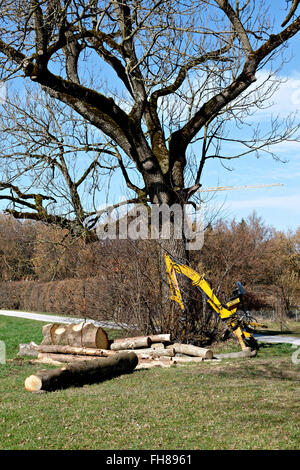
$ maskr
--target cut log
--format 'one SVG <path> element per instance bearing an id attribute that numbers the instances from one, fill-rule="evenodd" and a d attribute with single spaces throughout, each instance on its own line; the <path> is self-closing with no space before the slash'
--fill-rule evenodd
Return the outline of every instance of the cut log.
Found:
<path id="1" fill-rule="evenodd" d="M 208 349 L 202 348 L 195 346 L 186 344 L 176 343 L 171 346 L 168 346 L 167 349 L 172 348 L 174 348 L 176 353 L 180 353 L 185 354 L 189 356 L 200 357 L 207 359 L 212 359 L 213 357 L 213 351 Z"/>
<path id="2" fill-rule="evenodd" d="M 145 350 L 136 350 L 134 351 L 138 356 L 154 358 L 167 357 L 174 357 L 175 355 L 175 350 L 173 349 L 168 349 L 170 350 L 164 349 L 149 349 Z"/>
<path id="3" fill-rule="evenodd" d="M 149 352 L 150 357 L 174 357 L 175 355 L 175 349 L 173 348 L 169 348 L 171 349 L 155 349 Z"/>
<path id="4" fill-rule="evenodd" d="M 108 337 L 105 331 L 101 328 L 96 326 L 92 323 L 85 323 L 82 328 L 82 347 L 91 348 L 108 349 L 109 343 Z"/>
<path id="5" fill-rule="evenodd" d="M 38 359 L 40 362 L 45 361 L 46 364 L 50 360 L 61 363 L 70 363 L 78 361 L 85 361 L 97 359 L 99 358 L 97 356 L 75 355 L 70 354 L 52 353 L 46 353 L 42 352 L 38 354 Z"/>
<path id="6" fill-rule="evenodd" d="M 131 339 L 125 339 L 122 341 L 113 341 L 110 346 L 110 349 L 115 351 L 120 350 L 136 349 L 143 348 L 147 348 L 151 345 L 151 341 L 149 337 L 139 337 L 141 338 Z"/>
<path id="7" fill-rule="evenodd" d="M 218 354 L 214 354 L 214 358 L 220 359 L 233 358 L 240 358 L 255 357 L 257 353 L 257 350 L 253 350 L 249 347 L 238 352 L 228 353 Z"/>
<path id="8" fill-rule="evenodd" d="M 143 338 L 150 338 L 152 344 L 153 343 L 159 343 L 157 342 L 166 343 L 170 343 L 170 334 L 158 334 L 158 335 L 138 336 L 134 337 L 118 338 L 113 341 L 113 343 L 116 343 L 126 341 L 134 341 L 139 340 Z"/>
<path id="9" fill-rule="evenodd" d="M 77 324 L 52 324 L 46 325 L 43 329 L 44 339 L 41 344 L 44 345 L 57 345 L 78 347 L 82 347 L 102 349 L 108 349 L 109 343 L 108 337 L 105 331 L 100 327 L 96 326 L 92 323 L 81 322 Z"/>
<path id="10" fill-rule="evenodd" d="M 159 334 L 157 335 L 151 335 L 149 336 L 152 342 L 153 343 L 160 342 L 165 343 L 169 343 L 171 342 L 170 338 L 170 334 Z"/>
<path id="11" fill-rule="evenodd" d="M 39 352 L 44 353 L 55 353 L 66 354 L 83 355 L 90 356 L 107 357 L 115 354 L 118 352 L 108 350 L 92 348 L 86 348 L 69 346 L 57 345 L 41 345 L 37 347 Z"/>
<path id="12" fill-rule="evenodd" d="M 106 379 L 114 377 L 124 373 L 129 373 L 134 370 L 138 363 L 138 357 L 134 352 L 128 353 L 120 353 L 108 358 L 99 358 L 88 361 L 79 361 L 73 364 L 69 364 L 61 368 L 52 370 L 41 370 L 26 378 L 25 383 L 26 390 L 31 392 L 50 391 L 67 388 L 71 386 L 81 386 L 86 384 L 99 383 Z"/>

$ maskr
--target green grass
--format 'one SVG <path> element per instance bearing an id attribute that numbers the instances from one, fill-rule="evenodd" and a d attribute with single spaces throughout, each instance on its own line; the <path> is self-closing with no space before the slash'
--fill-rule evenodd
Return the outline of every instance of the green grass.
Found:
<path id="1" fill-rule="evenodd" d="M 34 341 L 38 343 L 42 339 L 41 328 L 43 323 L 8 317 L 0 317 L 0 338 L 6 342 L 8 355 L 7 364 L 0 366 L 0 449 L 92 449 L 157 449 L 177 450 L 209 449 L 300 449 L 299 395 L 300 375 L 300 365 L 292 364 L 291 355 L 294 350 L 290 345 L 267 345 L 261 348 L 256 358 L 239 360 L 228 360 L 172 367 L 168 369 L 138 370 L 129 375 L 124 375 L 102 383 L 48 393 L 34 394 L 27 392 L 24 387 L 25 378 L 42 367 L 27 360 L 15 359 L 19 343 Z M 227 343 L 225 348 L 234 347 Z"/>

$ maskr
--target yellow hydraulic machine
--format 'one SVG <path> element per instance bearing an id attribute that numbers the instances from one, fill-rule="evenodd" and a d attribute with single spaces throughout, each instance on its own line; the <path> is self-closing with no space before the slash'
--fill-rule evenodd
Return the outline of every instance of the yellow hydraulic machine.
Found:
<path id="1" fill-rule="evenodd" d="M 253 333 L 257 327 L 264 328 L 265 326 L 259 323 L 251 316 L 250 312 L 245 311 L 243 303 L 243 298 L 245 291 L 240 281 L 237 282 L 237 287 L 233 292 L 232 297 L 223 305 L 215 294 L 211 286 L 209 281 L 204 274 L 198 274 L 195 270 L 166 253 L 165 256 L 166 270 L 168 278 L 171 294 L 170 298 L 178 303 L 184 312 L 185 306 L 177 278 L 177 274 L 183 275 L 190 279 L 193 285 L 205 295 L 208 303 L 214 311 L 227 326 L 237 338 L 240 344 L 242 349 L 249 347 L 253 349 L 258 349 L 258 344 L 253 335 Z"/>

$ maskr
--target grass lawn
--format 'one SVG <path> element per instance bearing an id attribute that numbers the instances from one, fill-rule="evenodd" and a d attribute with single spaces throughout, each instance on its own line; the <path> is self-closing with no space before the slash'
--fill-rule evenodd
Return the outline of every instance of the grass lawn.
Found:
<path id="1" fill-rule="evenodd" d="M 300 404 L 299 400 L 300 384 L 300 364 L 292 364 L 291 355 L 295 350 L 289 345 L 265 345 L 260 349 L 256 358 L 228 360 L 172 367 L 168 369 L 157 369 L 141 370 L 98 384 L 48 393 L 34 394 L 27 392 L 24 387 L 24 379 L 39 369 L 48 367 L 35 364 L 28 359 L 16 358 L 19 343 L 40 342 L 42 338 L 42 322 L 0 316 L 0 339 L 6 343 L 8 359 L 6 365 L 0 365 L 0 449 L 69 449 L 97 449 L 101 450 L 142 449 L 192 450 L 197 449 L 300 449 Z M 228 342 L 225 347 L 217 344 L 217 351 L 235 349 L 235 342 Z M 108 331 L 111 338 L 121 333 Z"/>

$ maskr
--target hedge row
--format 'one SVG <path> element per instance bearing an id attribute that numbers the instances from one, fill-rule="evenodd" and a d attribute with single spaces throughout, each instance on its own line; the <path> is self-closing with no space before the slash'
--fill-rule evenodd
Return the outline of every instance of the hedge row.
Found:
<path id="1" fill-rule="evenodd" d="M 39 312 L 45 312 L 61 314 L 72 316 L 85 317 L 97 320 L 104 319 L 106 315 L 101 307 L 101 301 L 103 290 L 103 281 L 95 277 L 84 279 L 68 279 L 60 281 L 45 282 L 29 281 L 9 281 L 0 283 L 0 309 L 21 310 Z"/>

